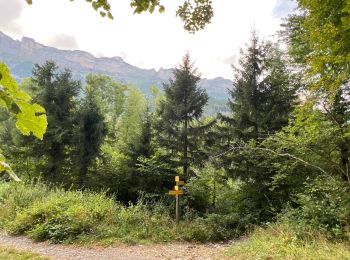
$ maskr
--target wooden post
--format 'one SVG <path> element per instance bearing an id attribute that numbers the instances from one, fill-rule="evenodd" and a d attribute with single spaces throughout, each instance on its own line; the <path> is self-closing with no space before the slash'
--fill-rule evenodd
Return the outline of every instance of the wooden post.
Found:
<path id="1" fill-rule="evenodd" d="M 179 222 L 179 195 L 176 195 L 176 223 L 178 226 Z"/>
<path id="2" fill-rule="evenodd" d="M 182 186 L 184 185 L 184 181 L 181 181 L 179 176 L 175 176 L 176 187 L 175 185 L 174 190 L 170 190 L 169 193 L 169 195 L 171 195 L 175 196 L 176 200 L 176 210 L 175 208 L 176 214 L 176 223 L 178 226 L 180 217 L 179 202 L 179 196 L 182 195 L 183 195 L 183 191 L 180 186 Z"/>

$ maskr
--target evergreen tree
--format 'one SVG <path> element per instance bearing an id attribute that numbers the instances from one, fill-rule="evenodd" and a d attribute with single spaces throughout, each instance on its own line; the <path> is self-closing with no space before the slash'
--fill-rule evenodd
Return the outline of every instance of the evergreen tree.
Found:
<path id="1" fill-rule="evenodd" d="M 202 135 L 206 127 L 201 124 L 199 120 L 203 112 L 204 107 L 208 101 L 208 96 L 205 91 L 197 86 L 200 78 L 190 60 L 189 54 L 185 54 L 182 64 L 179 67 L 174 69 L 174 80 L 170 80 L 170 84 L 164 86 L 165 90 L 165 100 L 162 101 L 158 112 L 159 116 L 157 130 L 159 131 L 158 136 L 159 143 L 162 147 L 166 148 L 174 166 L 182 166 L 184 176 L 188 175 L 188 171 L 190 164 L 196 161 L 201 153 L 200 148 L 200 142 L 203 140 Z"/>
<path id="2" fill-rule="evenodd" d="M 102 143 L 106 134 L 106 126 L 104 122 L 104 117 L 101 112 L 94 93 L 88 85 L 86 90 L 85 97 L 81 108 L 79 114 L 79 127 L 77 147 L 78 159 L 78 181 L 77 179 L 79 185 L 84 185 L 87 176 L 88 168 L 90 164 L 99 154 Z"/>
<path id="3" fill-rule="evenodd" d="M 253 33 L 250 46 L 248 48 L 246 53 L 242 52 L 242 56 L 239 62 L 240 68 L 235 68 L 235 75 L 234 86 L 230 93 L 231 97 L 229 103 L 232 114 L 231 121 L 227 120 L 234 129 L 235 137 L 248 141 L 249 139 L 260 140 L 265 138 L 267 134 L 276 132 L 288 123 L 288 118 L 295 102 L 295 89 L 285 62 L 283 59 L 281 51 L 273 44 L 260 42 L 256 33 Z"/>
<path id="4" fill-rule="evenodd" d="M 236 132 L 237 137 L 247 140 L 252 138 L 257 140 L 261 118 L 261 111 L 260 102 L 262 97 L 259 92 L 261 84 L 260 77 L 262 73 L 262 64 L 265 57 L 264 45 L 260 44 L 257 34 L 253 33 L 250 46 L 248 48 L 246 53 L 241 52 L 242 57 L 239 62 L 240 68 L 234 68 L 235 70 L 234 88 L 230 92 L 231 98 L 229 102 L 229 105 L 233 115 Z"/>
<path id="5" fill-rule="evenodd" d="M 231 153 L 226 153 L 218 159 L 220 166 L 224 165 L 231 177 L 242 179 L 246 183 L 242 189 L 244 197 L 240 203 L 243 207 L 242 212 L 250 212 L 256 221 L 263 221 L 272 217 L 274 213 L 270 207 L 280 210 L 282 203 L 277 191 L 272 191 L 272 177 L 276 174 L 275 169 L 271 165 L 271 155 L 258 149 L 264 146 L 264 140 L 276 133 L 288 124 L 288 118 L 293 109 L 295 102 L 295 83 L 291 76 L 281 53 L 275 45 L 259 41 L 257 34 L 253 33 L 250 45 L 245 52 L 242 51 L 239 67 L 235 69 L 234 87 L 230 92 L 231 97 L 229 103 L 231 115 L 227 117 L 222 116 L 222 121 L 218 126 L 221 131 L 221 142 L 219 146 L 221 151 L 235 151 Z M 236 150 L 231 147 L 238 147 Z"/>
<path id="6" fill-rule="evenodd" d="M 42 65 L 35 65 L 33 70 L 34 94 L 35 92 L 34 100 L 43 106 L 46 110 L 48 122 L 48 127 L 44 137 L 43 142 L 38 143 L 34 149 L 38 156 L 47 156 L 48 163 L 44 170 L 44 177 L 50 181 L 58 181 L 64 163 L 69 157 L 68 146 L 73 145 L 73 131 L 75 123 L 77 102 L 77 97 L 81 86 L 80 82 L 73 79 L 70 71 L 66 69 L 60 72 L 54 62 L 48 61 Z"/>
<path id="7" fill-rule="evenodd" d="M 153 153 L 152 136 L 153 138 L 152 129 L 152 113 L 151 113 L 149 105 L 147 105 L 146 110 L 144 113 L 141 129 L 140 141 L 135 144 L 137 145 L 133 145 L 132 153 L 132 157 L 136 159 L 141 156 L 144 157 L 149 158 Z"/>

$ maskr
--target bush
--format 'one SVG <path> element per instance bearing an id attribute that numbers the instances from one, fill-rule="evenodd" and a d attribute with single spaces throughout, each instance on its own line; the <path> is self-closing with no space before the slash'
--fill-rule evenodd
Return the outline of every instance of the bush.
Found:
<path id="1" fill-rule="evenodd" d="M 349 198 L 350 190 L 348 184 L 333 177 L 321 177 L 307 184 L 304 192 L 297 195 L 297 201 L 300 207 L 296 209 L 288 209 L 280 218 L 295 225 L 298 224 L 300 230 L 307 229 L 310 227 L 318 230 L 331 239 L 349 239 L 350 232 L 349 228 L 350 220 L 350 202 Z"/>
<path id="2" fill-rule="evenodd" d="M 295 232 L 298 227 L 281 224 L 274 224 L 265 229 L 257 228 L 250 237 L 238 243 L 238 242 L 229 249 L 228 255 L 234 259 L 316 259 L 350 259 L 350 254 L 349 245 L 346 243 L 334 243 L 329 241 L 320 233 L 310 229 L 307 237 L 301 237 Z"/>
<path id="3" fill-rule="evenodd" d="M 21 212 L 25 208 L 26 208 L 30 205 L 35 201 L 39 201 L 45 199 L 50 192 L 48 187 L 41 183 L 31 183 L 27 184 L 22 182 L 21 183 L 9 182 L 5 182 L 0 184 L 0 226 L 5 225 L 6 221 L 15 217 L 17 213 Z M 58 189 L 55 190 L 58 192 Z"/>
<path id="4" fill-rule="evenodd" d="M 184 223 L 184 225 L 180 226 L 180 231 L 182 235 L 182 239 L 188 241 L 197 241 L 201 242 L 212 241 L 221 241 L 230 239 L 238 236 L 242 234 L 237 228 L 239 221 L 239 216 L 235 214 L 227 215 L 209 214 L 204 217 L 199 217 L 195 219 L 189 223 Z"/>
<path id="5" fill-rule="evenodd" d="M 69 191 L 67 192 L 53 192 L 44 200 L 37 200 L 27 208 L 17 214 L 14 220 L 9 227 L 11 232 L 15 234 L 19 234 L 26 233 L 37 240 L 50 240 L 54 242 L 60 242 L 72 240 L 79 236 L 79 235 L 93 233 L 99 223 L 106 221 L 110 217 L 115 215 L 116 207 L 114 202 L 103 194 L 92 193 L 79 191 Z"/>
<path id="6" fill-rule="evenodd" d="M 107 243 L 121 242 L 126 243 L 153 242 L 162 242 L 174 240 L 181 240 L 202 242 L 223 240 L 231 238 L 238 234 L 235 228 L 239 222 L 239 217 L 235 215 L 225 215 L 210 214 L 200 218 L 187 218 L 177 226 L 168 208 L 161 202 L 146 203 L 144 199 L 140 198 L 137 204 L 126 206 L 117 203 L 103 193 L 97 193 L 86 191 L 65 191 L 61 189 L 50 189 L 43 184 L 23 183 L 15 184 L 0 183 L 0 207 L 2 211 L 0 220 L 3 228 L 13 234 L 26 234 L 37 240 L 49 240 L 56 243 L 69 242 L 79 242 L 88 243 L 92 242 Z"/>

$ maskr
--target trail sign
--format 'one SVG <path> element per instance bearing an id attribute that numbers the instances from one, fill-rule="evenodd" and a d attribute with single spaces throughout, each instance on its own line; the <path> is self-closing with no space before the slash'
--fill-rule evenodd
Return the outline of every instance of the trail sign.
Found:
<path id="1" fill-rule="evenodd" d="M 184 181 L 179 181 L 178 180 L 177 185 L 182 186 L 184 185 Z"/>
<path id="2" fill-rule="evenodd" d="M 175 185 L 174 190 L 170 190 L 169 193 L 169 195 L 172 195 L 176 197 L 176 222 L 178 225 L 179 221 L 179 195 L 183 195 L 183 191 L 180 186 L 183 186 L 185 182 L 180 180 L 180 176 L 175 176 L 176 187 Z"/>
<path id="3" fill-rule="evenodd" d="M 169 195 L 174 195 L 178 196 L 179 195 L 183 195 L 183 191 L 181 190 L 170 190 L 169 193 Z"/>

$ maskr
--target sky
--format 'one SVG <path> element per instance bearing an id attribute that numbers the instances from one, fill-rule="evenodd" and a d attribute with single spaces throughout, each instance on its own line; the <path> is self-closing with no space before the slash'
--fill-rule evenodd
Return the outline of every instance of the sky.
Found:
<path id="1" fill-rule="evenodd" d="M 166 9 L 165 13 L 160 14 L 156 12 L 152 14 L 147 13 L 134 15 L 129 0 L 109 0 L 115 20 L 102 18 L 84 0 L 76 0 L 72 2 L 68 0 L 33 0 L 33 5 L 27 5 L 25 0 L 0 0 L 0 30 L 14 38 L 19 40 L 24 36 L 32 38 L 42 44 L 62 49 L 73 50 L 77 49 L 89 52 L 98 57 L 110 57 L 119 56 L 132 65 L 147 69 L 172 68 L 180 63 L 184 54 L 188 51 L 203 77 L 211 78 L 220 77 L 231 79 L 233 75 L 231 65 L 238 62 L 240 48 L 244 48 L 249 41 L 250 35 L 253 28 L 257 30 L 261 38 L 265 40 L 274 39 L 276 33 L 280 28 L 281 18 L 285 17 L 292 12 L 296 5 L 292 0 L 213 0 L 214 16 L 211 23 L 203 30 L 195 34 L 191 34 L 184 30 L 182 22 L 175 15 L 176 9 L 185 0 L 160 0 Z"/>

